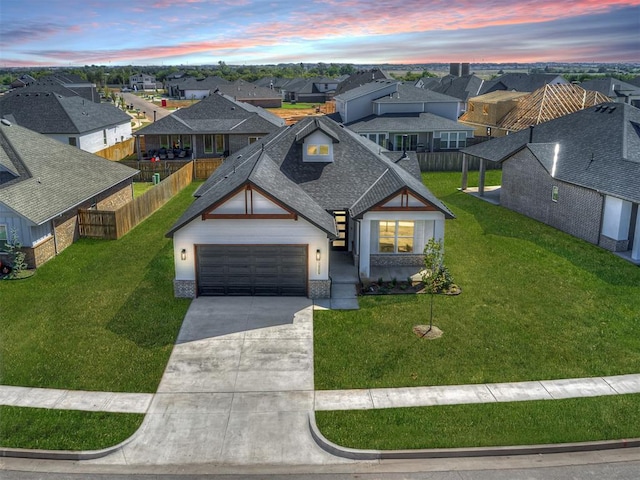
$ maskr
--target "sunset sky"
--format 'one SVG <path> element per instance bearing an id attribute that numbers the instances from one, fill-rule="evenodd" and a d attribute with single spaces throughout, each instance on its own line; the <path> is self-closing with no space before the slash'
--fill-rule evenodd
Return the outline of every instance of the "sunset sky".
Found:
<path id="1" fill-rule="evenodd" d="M 395 63 L 502 62 L 640 62 L 640 0 L 591 0 L 569 1 L 547 0 L 324 0 L 125 0 L 28 0 L 16 1 L 0 0 L 0 61 L 2 66 L 151 65 L 192 65 L 226 63 L 230 65 L 313 62 L 367 64 Z"/>

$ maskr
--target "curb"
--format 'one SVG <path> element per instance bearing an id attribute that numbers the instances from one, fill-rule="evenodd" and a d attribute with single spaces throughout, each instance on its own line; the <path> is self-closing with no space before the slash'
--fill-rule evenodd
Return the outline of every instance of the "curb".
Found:
<path id="1" fill-rule="evenodd" d="M 419 459 L 498 456 L 529 455 L 593 451 L 640 447 L 640 438 L 586 442 L 513 446 L 454 448 L 430 449 L 395 450 L 364 450 L 342 447 L 328 440 L 318 429 L 315 418 L 315 412 L 311 411 L 309 415 L 309 425 L 311 434 L 315 442 L 325 451 L 336 456 L 354 460 Z"/>
<path id="2" fill-rule="evenodd" d="M 140 428 L 132 435 L 116 445 L 99 450 L 76 451 L 54 450 L 24 449 L 16 448 L 0 448 L 0 458 L 21 458 L 47 460 L 71 460 L 76 461 L 98 459 L 109 455 L 119 450 L 134 439 L 137 435 Z"/>

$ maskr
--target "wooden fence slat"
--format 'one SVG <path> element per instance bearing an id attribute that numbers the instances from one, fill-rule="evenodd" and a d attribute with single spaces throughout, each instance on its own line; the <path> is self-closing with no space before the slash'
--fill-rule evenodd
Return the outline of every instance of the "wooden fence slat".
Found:
<path id="1" fill-rule="evenodd" d="M 88 210 L 79 210 L 78 215 L 80 235 L 94 238 L 117 239 L 121 237 L 149 216 L 185 187 L 192 183 L 194 176 L 194 168 L 191 161 L 170 176 L 140 196 L 114 211 Z"/>
<path id="2" fill-rule="evenodd" d="M 457 151 L 453 152 L 437 152 L 417 153 L 421 172 L 436 171 L 462 171 L 462 164 L 463 156 L 462 152 Z M 479 170 L 480 162 L 480 158 L 468 155 L 469 170 Z M 486 169 L 500 168 L 494 162 L 487 162 Z"/>

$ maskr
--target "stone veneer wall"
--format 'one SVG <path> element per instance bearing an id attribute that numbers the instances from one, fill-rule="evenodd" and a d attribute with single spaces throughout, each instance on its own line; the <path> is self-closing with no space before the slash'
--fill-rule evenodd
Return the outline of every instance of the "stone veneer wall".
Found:
<path id="1" fill-rule="evenodd" d="M 424 264 L 424 255 L 420 254 L 402 254 L 392 255 L 388 254 L 384 255 L 380 254 L 372 254 L 370 257 L 370 266 L 419 266 Z"/>
<path id="2" fill-rule="evenodd" d="M 309 280 L 309 287 L 308 298 L 313 299 L 331 298 L 331 280 Z"/>
<path id="3" fill-rule="evenodd" d="M 625 251 L 629 250 L 629 239 L 619 240 L 615 240 L 607 236 L 601 234 L 599 241 L 599 246 L 607 250 L 615 252 Z"/>
<path id="4" fill-rule="evenodd" d="M 196 298 L 196 284 L 194 280 L 178 280 L 174 279 L 174 296 L 178 298 Z"/>

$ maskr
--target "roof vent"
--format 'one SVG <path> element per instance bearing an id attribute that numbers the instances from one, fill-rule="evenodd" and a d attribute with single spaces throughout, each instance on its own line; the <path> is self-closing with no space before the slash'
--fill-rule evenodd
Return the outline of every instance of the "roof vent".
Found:
<path id="1" fill-rule="evenodd" d="M 10 121 L 4 118 L 3 117 L 0 121 L 0 123 L 1 123 L 6 126 L 10 126 L 12 125 Z"/>
<path id="2" fill-rule="evenodd" d="M 609 106 L 609 113 L 612 113 L 616 108 L 615 106 L 611 106 L 610 108 Z"/>

